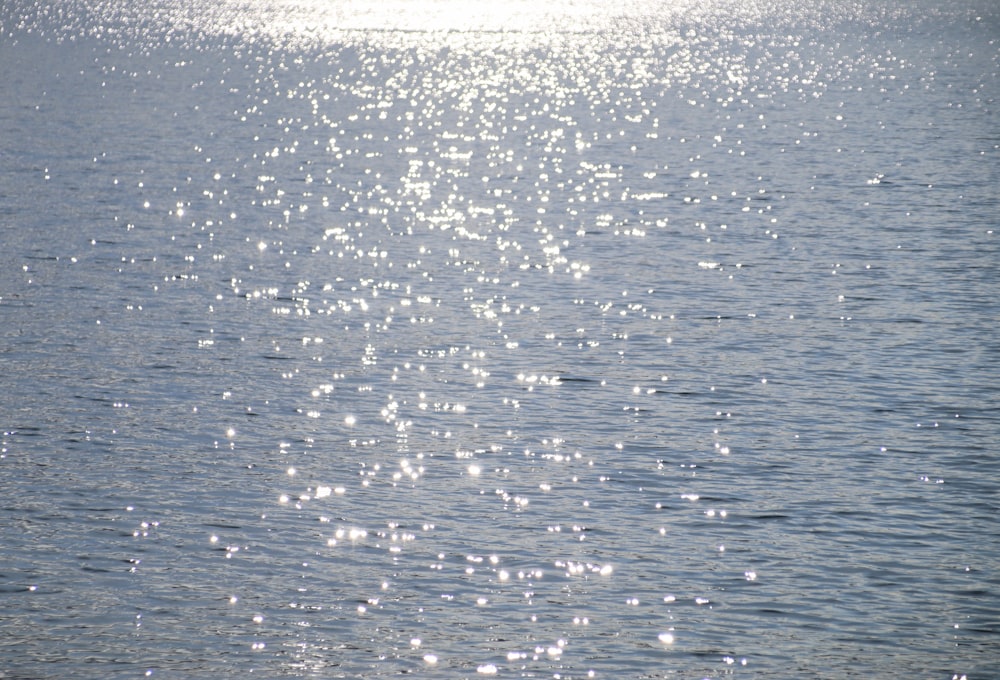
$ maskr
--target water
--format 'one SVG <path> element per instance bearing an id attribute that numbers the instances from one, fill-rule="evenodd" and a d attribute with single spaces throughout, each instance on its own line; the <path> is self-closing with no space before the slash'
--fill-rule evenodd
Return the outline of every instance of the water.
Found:
<path id="1" fill-rule="evenodd" d="M 992 677 L 1000 659 L 1000 580 L 997 260 L 999 13 L 987 2 L 614 3 L 407 3 L 63 2 L 41 7 L 17 0 L 0 10 L 0 325 L 3 329 L 0 474 L 0 677 L 469 677 Z"/>

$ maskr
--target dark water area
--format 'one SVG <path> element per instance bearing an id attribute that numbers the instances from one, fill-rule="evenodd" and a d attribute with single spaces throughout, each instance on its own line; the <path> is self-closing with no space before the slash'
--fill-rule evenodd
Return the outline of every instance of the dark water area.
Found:
<path id="1" fill-rule="evenodd" d="M 1000 360 L 998 284 L 1000 11 L 988 2 L 572 3 L 343 2 L 195 3 L 60 2 L 45 6 L 14 0 L 0 12 L 0 678 L 380 677 L 717 678 L 995 678 L 1000 662 Z"/>

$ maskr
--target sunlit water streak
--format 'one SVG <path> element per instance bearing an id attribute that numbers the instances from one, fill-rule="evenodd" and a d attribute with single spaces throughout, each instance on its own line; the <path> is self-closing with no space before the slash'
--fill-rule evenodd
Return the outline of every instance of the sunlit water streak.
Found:
<path id="1" fill-rule="evenodd" d="M 0 13 L 0 320 L 3 328 L 0 473 L 0 677 L 387 676 L 408 673 L 447 677 L 988 677 L 996 660 L 998 599 L 996 270 L 998 14 L 990 3 L 463 3 L 429 0 L 391 3 L 5 3 Z"/>

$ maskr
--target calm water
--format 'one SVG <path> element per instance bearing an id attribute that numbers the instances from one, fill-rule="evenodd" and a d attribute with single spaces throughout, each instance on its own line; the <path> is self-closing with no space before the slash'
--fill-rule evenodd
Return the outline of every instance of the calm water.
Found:
<path id="1" fill-rule="evenodd" d="M 1000 302 L 1000 119 L 1000 11 L 990 2 L 512 2 L 186 2 L 68 1 L 37 6 L 15 0 L 0 11 L 0 678 L 260 677 L 751 678 L 994 678 L 1000 665 Z"/>

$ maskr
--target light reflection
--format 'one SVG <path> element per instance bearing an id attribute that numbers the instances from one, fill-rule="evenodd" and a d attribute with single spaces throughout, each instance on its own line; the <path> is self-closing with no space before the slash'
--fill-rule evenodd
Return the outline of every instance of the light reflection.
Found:
<path id="1" fill-rule="evenodd" d="M 359 374 L 368 382 L 357 387 L 356 413 L 342 418 L 348 429 L 362 418 L 366 426 L 378 420 L 395 427 L 387 436 L 377 432 L 349 439 L 359 457 L 374 451 L 381 465 L 367 459 L 362 485 L 383 492 L 387 476 L 409 490 L 427 471 L 411 442 L 428 431 L 459 442 L 453 467 L 441 466 L 445 475 L 460 475 L 469 458 L 489 461 L 490 477 L 505 478 L 496 495 L 508 507 L 520 510 L 531 507 L 523 489 L 537 488 L 546 511 L 565 498 L 573 498 L 573 512 L 585 513 L 590 501 L 564 495 L 563 469 L 582 457 L 580 453 L 533 453 L 531 476 L 519 477 L 523 467 L 495 463 L 489 454 L 510 455 L 478 443 L 461 417 L 479 411 L 480 398 L 461 391 L 464 378 L 469 385 L 503 391 L 516 382 L 514 394 L 524 398 L 500 397 L 512 416 L 535 417 L 538 402 L 529 401 L 546 393 L 558 393 L 568 401 L 590 380 L 563 380 L 558 363 L 546 364 L 545 350 L 537 350 L 537 328 L 544 329 L 545 348 L 560 347 L 563 341 L 597 360 L 609 340 L 642 341 L 641 320 L 674 320 L 674 315 L 651 310 L 653 289 L 640 286 L 612 302 L 585 299 L 594 280 L 607 274 L 598 260 L 591 263 L 583 246 L 587 242 L 621 245 L 624 241 L 650 242 L 682 220 L 659 214 L 629 222 L 623 216 L 615 197 L 625 197 L 642 207 L 637 212 L 667 210 L 668 200 L 684 203 L 686 210 L 726 200 L 726 191 L 701 195 L 701 183 L 721 181 L 721 172 L 705 170 L 704 159 L 689 155 L 688 165 L 629 158 L 628 165 L 593 160 L 613 136 L 624 136 L 625 122 L 635 126 L 634 142 L 695 144 L 691 139 L 679 140 L 665 117 L 661 123 L 648 101 L 641 101 L 642 87 L 668 88 L 672 82 L 708 73 L 723 76 L 737 90 L 758 76 L 722 52 L 718 64 L 706 63 L 695 48 L 698 36 L 659 38 L 673 48 L 658 56 L 637 48 L 635 59 L 614 67 L 621 84 L 586 69 L 577 69 L 562 81 L 560 73 L 546 72 L 546 60 L 502 54 L 493 61 L 475 61 L 481 47 L 515 44 L 517 39 L 534 44 L 576 31 L 600 34 L 618 16 L 637 16 L 646 4 L 581 1 L 570 4 L 517 1 L 506 3 L 429 0 L 423 13 L 399 0 L 382 3 L 282 1 L 264 5 L 222 0 L 216 27 L 227 33 L 243 29 L 333 45 L 342 39 L 351 45 L 372 41 L 398 42 L 417 48 L 399 57 L 389 85 L 367 84 L 349 94 L 359 100 L 358 110 L 342 115 L 333 105 L 326 106 L 331 90 L 324 85 L 350 88 L 356 85 L 346 76 L 325 83 L 280 83 L 288 88 L 277 95 L 309 102 L 314 120 L 279 118 L 275 124 L 273 103 L 259 93 L 251 103 L 269 116 L 268 125 L 277 125 L 288 138 L 261 148 L 261 167 L 268 161 L 268 170 L 255 176 L 258 204 L 277 211 L 268 239 L 248 240 L 240 246 L 253 253 L 256 264 L 280 257 L 285 270 L 297 271 L 287 225 L 309 209 L 305 195 L 296 197 L 288 177 L 270 168 L 319 140 L 332 174 L 313 167 L 306 178 L 297 178 L 309 191 L 328 191 L 308 212 L 311 220 L 319 205 L 335 213 L 336 225 L 319 226 L 315 255 L 326 258 L 317 269 L 329 281 L 311 286 L 305 276 L 274 282 L 232 279 L 232 293 L 250 305 L 266 301 L 275 316 L 308 324 L 309 307 L 323 312 L 329 329 L 363 329 L 364 339 L 343 372 L 320 375 L 300 386 L 301 394 L 328 401 L 353 391 Z M 582 319 L 564 326 L 531 296 L 539 278 L 548 285 L 573 279 Z M 497 334 L 484 350 L 461 350 L 461 344 L 437 329 L 447 325 L 449 307 L 461 307 L 470 328 Z M 385 334 L 395 318 L 430 348 L 418 363 L 391 357 L 396 348 Z M 441 44 L 468 48 L 452 62 L 442 55 L 442 66 L 463 66 L 416 83 L 411 75 Z M 710 250 L 684 259 L 699 280 L 715 278 L 719 270 L 741 270 Z M 588 561 L 584 556 L 555 563 L 568 578 L 612 577 L 612 565 Z M 512 571 L 482 566 L 482 557 L 467 558 L 461 578 L 484 578 L 493 571 L 499 584 L 512 580 Z M 309 360 L 319 364 L 323 339 L 318 335 L 289 334 Z M 391 378 L 404 386 L 397 396 L 382 393 L 377 372 L 386 362 L 401 361 Z M 378 172 L 378 153 L 397 153 L 405 158 L 397 186 L 392 176 Z M 738 229 L 716 222 L 695 221 L 695 229 L 712 235 L 704 241 L 711 244 Z M 299 508 L 309 500 L 346 494 L 345 486 L 318 486 L 297 497 Z M 369 535 L 364 528 L 339 528 L 326 544 L 334 548 L 341 541 L 364 541 Z M 516 109 L 512 103 L 519 87 L 532 93 L 551 92 L 551 97 L 535 97 L 536 108 Z M 474 171 L 469 166 L 480 160 L 475 181 L 483 185 L 482 193 L 467 199 L 460 182 Z M 544 521 L 552 541 L 568 537 L 564 529 L 575 518 L 565 517 Z M 348 176 L 352 158 L 364 157 L 364 185 L 337 178 Z M 388 550 L 394 557 L 413 535 L 392 527 Z M 313 422 L 305 427 L 322 430 L 331 417 L 314 408 L 300 411 Z M 411 286 L 393 282 L 389 268 L 414 270 L 417 282 Z M 603 99 L 614 86 L 635 94 L 636 105 Z M 652 402 L 659 391 L 636 383 L 630 393 L 644 403 Z M 358 84 L 372 78 L 377 66 L 368 62 L 370 54 L 362 54 Z M 291 386 L 307 371 L 291 363 L 281 375 Z M 617 124 L 599 133 L 585 128 L 604 114 Z M 543 578 L 543 571 L 510 567 L 520 581 Z M 328 272 L 330 264 L 364 267 L 363 275 Z M 456 282 L 463 295 L 462 305 L 452 305 L 444 292 Z M 627 384 L 654 379 L 662 364 L 642 375 L 619 378 Z M 713 3 L 673 2 L 667 11 L 682 12 Z M 564 642 L 536 647 L 536 654 L 561 655 Z M 177 216 L 198 217 L 189 201 L 175 203 Z M 530 160 L 518 144 L 527 142 L 546 153 Z M 468 463 L 464 470 L 471 478 L 481 476 L 486 463 Z M 521 422 L 510 424 L 506 436 L 516 439 L 528 429 Z M 661 347 L 674 339 L 658 325 L 653 335 Z M 471 31 L 490 33 L 521 32 L 512 42 L 496 34 L 493 39 Z M 726 519 L 726 510 L 706 509 L 704 516 Z M 447 361 L 472 357 L 449 374 Z M 444 553 L 438 555 L 435 572 L 447 572 Z M 713 136 L 715 144 L 738 144 L 722 134 Z M 374 407 L 365 398 L 372 391 L 384 398 Z M 454 419 L 438 431 L 432 417 Z M 669 184 L 686 181 L 684 198 Z M 714 449 L 723 457 L 731 450 L 718 441 Z M 135 536 L 149 536 L 150 524 L 143 523 Z M 660 633 L 660 642 L 673 643 L 673 632 Z M 435 327 L 428 309 L 447 321 Z M 526 653 L 511 651 L 508 660 L 526 659 Z M 478 672 L 498 672 L 493 664 L 480 665 Z M 459 113 L 450 121 L 442 110 L 446 106 Z M 698 493 L 683 493 L 681 499 L 699 501 Z M 621 441 L 614 443 L 615 452 L 629 453 Z M 595 477 L 613 487 L 611 474 Z M 437 662 L 436 654 L 423 655 L 429 665 Z M 293 497 L 282 493 L 279 503 L 290 504 Z M 626 605 L 639 606 L 639 597 L 627 598 Z M 210 178 L 219 183 L 224 175 L 214 170 Z M 387 534 L 373 531 L 373 545 Z M 490 604 L 490 598 L 478 597 L 478 607 Z M 572 619 L 575 625 L 587 625 L 587 617 Z M 435 527 L 430 521 L 420 525 L 426 533 Z M 743 572 L 749 582 L 758 576 L 751 570 Z M 397 137 L 377 136 L 390 128 Z M 329 347 L 341 337 L 331 331 Z M 310 141 L 308 129 L 322 129 Z M 237 436 L 233 428 L 225 430 L 229 439 Z M 227 559 L 240 549 L 227 547 Z M 296 467 L 288 466 L 287 475 L 296 476 Z M 411 638 L 411 646 L 420 647 L 420 638 Z M 363 489 L 346 500 L 364 497 Z M 499 558 L 489 557 L 490 565 L 499 565 Z M 663 597 L 665 603 L 675 602 L 674 595 Z M 659 536 L 673 535 L 660 526 Z M 525 136 L 513 135 L 517 124 Z M 740 209 L 754 220 L 751 208 Z M 607 387 L 604 378 L 591 384 Z M 766 198 L 763 188 L 754 200 Z"/>

